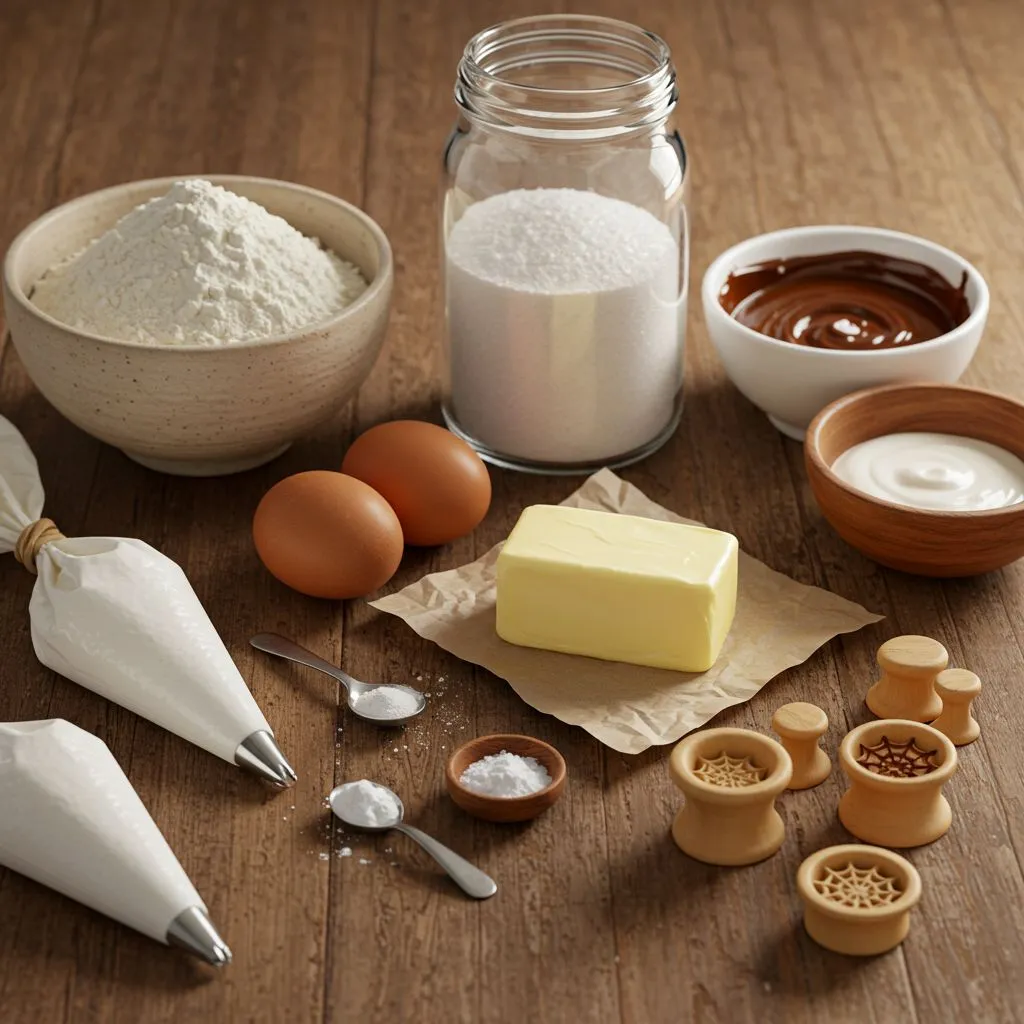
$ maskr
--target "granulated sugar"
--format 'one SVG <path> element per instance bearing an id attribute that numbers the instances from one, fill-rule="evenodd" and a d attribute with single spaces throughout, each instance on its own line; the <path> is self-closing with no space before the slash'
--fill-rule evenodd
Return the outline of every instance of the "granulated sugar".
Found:
<path id="1" fill-rule="evenodd" d="M 382 720 L 403 719 L 417 712 L 419 703 L 415 695 L 407 690 L 396 686 L 382 685 L 365 692 L 354 701 L 355 708 L 360 715 Z"/>
<path id="2" fill-rule="evenodd" d="M 546 788 L 553 781 L 547 770 L 536 758 L 517 755 L 504 750 L 497 754 L 487 756 L 469 765 L 460 776 L 460 782 L 468 789 L 487 796 L 508 798 L 526 796 Z"/>
<path id="3" fill-rule="evenodd" d="M 259 205 L 200 178 L 177 182 L 167 193 L 134 209 L 78 254 L 48 271 L 36 285 L 31 299 L 42 310 L 68 326 L 115 339 L 148 344 L 213 346 L 279 335 L 322 322 L 348 305 L 368 287 L 358 270 Z"/>
<path id="4" fill-rule="evenodd" d="M 452 227 L 447 242 L 447 294 L 451 368 L 451 408 L 460 427 L 489 448 L 522 459 L 553 462 L 593 462 L 630 451 L 654 439 L 671 421 L 682 380 L 682 333 L 686 313 L 680 301 L 680 253 L 674 234 L 652 214 L 630 203 L 575 189 L 512 190 L 474 203 Z"/>

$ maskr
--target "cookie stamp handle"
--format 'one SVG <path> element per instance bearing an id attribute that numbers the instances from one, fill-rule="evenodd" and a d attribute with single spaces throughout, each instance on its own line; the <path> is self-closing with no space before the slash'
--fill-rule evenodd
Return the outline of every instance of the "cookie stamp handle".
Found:
<path id="1" fill-rule="evenodd" d="M 967 745 L 975 741 L 980 734 L 980 727 L 972 714 L 972 705 L 975 698 L 980 694 L 982 687 L 979 677 L 970 670 L 953 668 L 942 671 L 936 678 L 936 689 L 943 703 L 942 713 L 931 725 L 945 735 L 957 746 Z"/>

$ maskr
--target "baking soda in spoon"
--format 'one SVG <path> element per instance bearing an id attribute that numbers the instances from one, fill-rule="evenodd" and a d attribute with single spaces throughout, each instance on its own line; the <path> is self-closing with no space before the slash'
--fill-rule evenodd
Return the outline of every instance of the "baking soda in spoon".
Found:
<path id="1" fill-rule="evenodd" d="M 334 810 L 343 820 L 364 828 L 379 828 L 388 826 L 401 819 L 402 810 L 395 796 L 391 791 L 368 780 L 361 780 L 345 784 L 337 788 L 332 806 Z"/>
<path id="2" fill-rule="evenodd" d="M 64 720 L 0 723 L 0 863 L 166 944 L 179 945 L 215 966 L 229 963 L 232 955 L 209 919 L 205 905 L 107 746 L 98 738 Z"/>
<path id="3" fill-rule="evenodd" d="M 276 744 L 273 733 L 179 565 L 140 540 L 108 537 L 65 538 L 50 520 L 42 519 L 43 492 L 34 456 L 14 426 L 0 416 L 0 552 L 13 551 L 20 562 L 37 575 L 29 607 L 33 647 L 44 665 L 230 762 L 236 763 L 278 786 L 292 785 L 296 775 Z"/>
<path id="4" fill-rule="evenodd" d="M 365 691 L 354 700 L 355 709 L 362 716 L 384 722 L 407 719 L 417 714 L 422 709 L 422 702 L 407 688 L 384 684 Z"/>

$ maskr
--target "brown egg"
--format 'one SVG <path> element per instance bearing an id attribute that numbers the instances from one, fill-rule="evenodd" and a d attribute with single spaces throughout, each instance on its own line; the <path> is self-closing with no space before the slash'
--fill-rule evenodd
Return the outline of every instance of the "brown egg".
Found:
<path id="1" fill-rule="evenodd" d="M 342 465 L 342 471 L 367 483 L 385 497 L 399 518 L 407 544 L 422 546 L 443 544 L 471 532 L 485 516 L 491 500 L 491 482 L 484 463 L 469 445 L 445 429 L 427 422 L 400 420 L 378 425 L 365 432 L 349 448 Z"/>
<path id="2" fill-rule="evenodd" d="M 281 582 L 309 596 L 338 599 L 358 597 L 374 591 L 390 579 L 399 565 L 404 547 L 401 526 L 392 508 L 376 491 L 361 481 L 329 470 L 298 473 L 279 482 L 266 493 L 256 510 L 253 522 L 253 539 L 259 556 L 268 570 Z"/>

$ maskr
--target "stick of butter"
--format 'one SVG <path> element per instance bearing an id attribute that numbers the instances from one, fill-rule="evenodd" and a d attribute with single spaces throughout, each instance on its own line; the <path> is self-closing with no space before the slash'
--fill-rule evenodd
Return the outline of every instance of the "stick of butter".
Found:
<path id="1" fill-rule="evenodd" d="M 734 535 L 701 527 L 605 512 L 560 506 L 536 505 L 525 509 L 499 555 L 497 563 L 497 633 L 503 640 L 518 645 L 641 665 L 691 672 L 706 672 L 716 661 L 734 618 L 737 589 L 738 543 Z"/>

